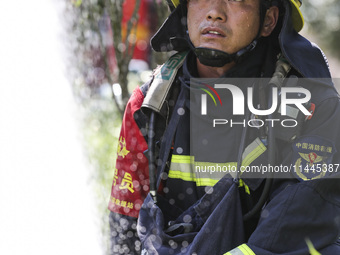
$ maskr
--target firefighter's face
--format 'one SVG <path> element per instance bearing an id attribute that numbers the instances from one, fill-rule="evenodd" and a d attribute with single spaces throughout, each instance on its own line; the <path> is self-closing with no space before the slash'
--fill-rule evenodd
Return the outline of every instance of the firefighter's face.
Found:
<path id="1" fill-rule="evenodd" d="M 234 53 L 250 44 L 256 37 L 258 33 L 260 24 L 260 0 L 188 0 L 188 15 L 187 13 L 188 30 L 190 38 L 195 47 L 206 47 L 221 50 L 230 54 Z"/>

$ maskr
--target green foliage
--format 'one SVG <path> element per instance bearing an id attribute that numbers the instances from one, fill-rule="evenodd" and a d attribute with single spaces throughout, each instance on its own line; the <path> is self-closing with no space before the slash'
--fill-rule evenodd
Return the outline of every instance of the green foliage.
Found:
<path id="1" fill-rule="evenodd" d="M 308 31 L 315 35 L 316 38 L 321 46 L 322 47 L 328 49 L 332 53 L 334 57 L 340 59 L 340 49 L 339 45 L 340 35 L 340 0 L 328 0 L 324 1 L 314 0 L 312 1 L 303 1 L 302 9 L 307 27 Z"/>
<path id="2" fill-rule="evenodd" d="M 105 254 L 109 254 L 109 224 L 108 219 L 109 211 L 107 208 L 109 199 L 116 156 L 117 143 L 121 122 L 120 118 L 116 116 L 117 110 L 112 100 L 99 98 L 95 99 L 85 100 L 80 106 L 82 111 L 82 138 L 89 163 L 92 169 L 92 175 L 90 181 L 94 189 L 99 219 L 97 224 L 101 227 L 102 243 L 105 250 Z"/>

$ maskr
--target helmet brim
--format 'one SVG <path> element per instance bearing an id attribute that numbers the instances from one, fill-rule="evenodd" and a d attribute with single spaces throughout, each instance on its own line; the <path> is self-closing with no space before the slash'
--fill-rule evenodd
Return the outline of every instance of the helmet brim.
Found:
<path id="1" fill-rule="evenodd" d="M 172 5 L 176 8 L 180 3 L 180 1 L 178 0 L 171 0 Z"/>
<path id="2" fill-rule="evenodd" d="M 301 31 L 304 25 L 304 19 L 299 7 L 298 1 L 296 0 L 290 0 L 290 1 L 292 8 L 292 23 L 295 30 L 296 31 L 298 32 Z"/>

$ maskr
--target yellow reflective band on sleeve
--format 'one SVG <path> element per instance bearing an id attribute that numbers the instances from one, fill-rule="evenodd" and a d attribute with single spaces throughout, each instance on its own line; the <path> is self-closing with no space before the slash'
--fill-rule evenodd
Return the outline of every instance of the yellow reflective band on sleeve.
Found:
<path id="1" fill-rule="evenodd" d="M 195 176 L 191 173 L 188 173 L 180 171 L 176 171 L 172 170 L 171 172 L 170 170 L 168 177 L 170 178 L 181 179 L 185 181 L 196 181 L 196 180 Z"/>
<path id="2" fill-rule="evenodd" d="M 257 255 L 245 244 L 243 244 L 234 249 L 224 254 L 225 255 Z"/>
<path id="3" fill-rule="evenodd" d="M 194 158 L 193 156 L 177 155 L 173 154 L 172 157 L 171 162 L 174 163 L 180 163 L 189 164 L 194 162 Z"/>
<path id="4" fill-rule="evenodd" d="M 244 166 L 248 166 L 257 158 L 263 153 L 265 152 L 267 148 L 265 146 L 261 141 L 259 138 L 257 138 L 249 145 L 248 145 L 243 154 L 243 158 L 242 165 Z"/>
<path id="5" fill-rule="evenodd" d="M 243 254 L 248 255 L 257 255 L 245 244 L 243 244 L 238 247 L 241 251 Z"/>
<path id="6" fill-rule="evenodd" d="M 196 186 L 214 186 L 225 174 L 230 173 L 227 171 L 220 171 L 216 170 L 216 163 L 203 162 L 183 163 L 176 163 L 179 161 L 173 162 L 172 160 L 170 170 L 168 176 L 170 178 L 180 179 L 185 181 L 189 181 L 196 182 Z M 236 163 L 233 162 L 229 163 L 219 163 L 217 168 L 221 168 L 230 169 L 234 167 L 236 170 Z"/>
<path id="7" fill-rule="evenodd" d="M 236 177 L 237 162 L 218 163 L 206 162 L 201 162 L 195 161 L 194 156 L 183 155 L 179 155 L 173 154 L 171 159 L 171 163 L 169 172 L 168 177 L 175 179 L 182 179 L 180 180 L 195 182 L 197 186 L 213 186 L 222 178 L 227 174 L 230 174 L 232 177 Z M 267 148 L 263 144 L 259 138 L 256 138 L 252 143 L 248 145 L 244 152 L 242 156 L 242 166 L 246 167 L 248 166 L 261 155 L 265 152 Z M 249 188 L 243 182 L 239 184 L 245 187 L 246 192 L 249 194 L 250 192 Z"/>
<path id="8" fill-rule="evenodd" d="M 311 255 L 320 255 L 322 254 L 318 252 L 315 248 L 313 244 L 310 239 L 306 238 L 305 241 L 308 247 L 310 254 Z"/>
<path id="9" fill-rule="evenodd" d="M 168 176 L 169 178 L 178 179 L 182 179 L 180 180 L 195 182 L 197 186 L 213 186 L 220 180 L 217 180 L 209 178 L 196 178 L 196 176 L 194 174 L 190 173 L 185 173 L 180 171 L 176 171 L 172 170 L 169 174 Z"/>
<path id="10" fill-rule="evenodd" d="M 246 193 L 250 195 L 250 190 L 248 186 L 246 185 L 242 179 L 240 179 L 239 182 L 239 187 L 244 187 Z"/>

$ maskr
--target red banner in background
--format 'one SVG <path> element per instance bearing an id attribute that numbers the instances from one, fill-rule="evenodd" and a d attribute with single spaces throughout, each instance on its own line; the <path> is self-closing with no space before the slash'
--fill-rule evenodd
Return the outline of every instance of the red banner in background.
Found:
<path id="1" fill-rule="evenodd" d="M 136 45 L 133 56 L 133 59 L 140 59 L 148 61 L 149 48 L 149 44 L 151 33 L 149 18 L 150 14 L 149 9 L 150 2 L 146 0 L 141 0 L 138 14 L 139 16 L 137 28 L 135 37 L 136 41 Z M 123 16 L 122 23 L 123 31 L 122 29 L 123 38 L 125 38 L 127 26 L 128 21 L 131 19 L 135 6 L 137 0 L 125 0 L 123 7 Z"/>

